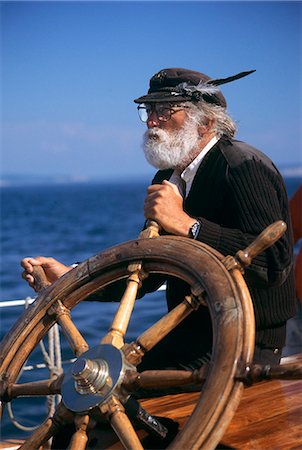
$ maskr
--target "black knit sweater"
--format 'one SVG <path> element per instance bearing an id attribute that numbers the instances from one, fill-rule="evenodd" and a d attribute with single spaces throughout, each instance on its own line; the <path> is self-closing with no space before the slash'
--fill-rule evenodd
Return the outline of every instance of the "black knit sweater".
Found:
<path id="1" fill-rule="evenodd" d="M 191 217 L 200 218 L 202 225 L 197 239 L 214 248 L 224 255 L 234 255 L 238 250 L 246 247 L 270 224 L 281 219 L 288 225 L 286 233 L 271 247 L 257 257 L 246 271 L 245 277 L 254 305 L 256 325 L 256 344 L 260 347 L 273 348 L 277 347 L 282 348 L 285 342 L 286 330 L 286 321 L 295 314 L 295 294 L 293 268 L 293 245 L 287 195 L 281 175 L 273 164 L 265 155 L 242 142 L 221 138 L 207 154 L 200 164 L 189 193 L 184 203 L 184 209 Z M 184 320 L 144 357 L 144 368 L 154 368 L 173 367 L 191 369 L 200 366 L 212 350 L 212 328 L 208 308 L 201 306 Z M 157 288 L 161 282 L 167 281 L 166 297 L 169 311 L 190 292 L 189 286 L 181 280 L 150 275 L 140 291 L 140 296 Z M 120 282 L 91 296 L 89 300 L 107 301 L 118 300 L 124 291 L 126 282 Z M 171 177 L 173 170 L 158 171 L 152 183 L 159 183 Z"/>
<path id="2" fill-rule="evenodd" d="M 203 222 L 197 239 L 216 249 L 224 255 L 234 255 L 239 249 L 243 249 L 270 224 L 281 219 L 288 225 L 287 232 L 277 243 L 256 258 L 246 272 L 245 277 L 254 305 L 256 324 L 256 344 L 268 347 L 281 347 L 285 344 L 286 321 L 295 314 L 295 295 L 293 271 L 293 248 L 287 195 L 281 175 L 273 164 L 265 155 L 242 142 L 221 138 L 202 161 L 184 205 L 185 211 L 191 216 L 199 219 Z M 169 306 L 173 307 L 173 299 L 180 288 L 171 282 L 167 293 Z M 159 171 L 152 182 L 157 183 L 170 178 L 172 171 Z M 194 325 L 188 321 L 185 327 Z"/>

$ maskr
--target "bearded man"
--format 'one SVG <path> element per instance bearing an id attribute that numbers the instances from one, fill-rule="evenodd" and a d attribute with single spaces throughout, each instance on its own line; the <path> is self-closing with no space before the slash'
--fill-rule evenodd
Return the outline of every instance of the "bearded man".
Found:
<path id="1" fill-rule="evenodd" d="M 148 93 L 136 100 L 140 117 L 147 125 L 143 146 L 147 160 L 159 170 L 147 192 L 144 208 L 145 218 L 156 221 L 164 233 L 188 237 L 202 241 L 225 255 L 234 255 L 238 250 L 246 247 L 270 224 L 281 219 L 288 225 L 288 230 L 280 240 L 256 258 L 246 272 L 245 277 L 254 305 L 256 324 L 256 336 L 254 362 L 264 364 L 279 364 L 286 333 L 286 321 L 295 314 L 295 295 L 293 273 L 293 256 L 287 195 L 282 178 L 275 166 L 264 154 L 244 143 L 234 140 L 236 126 L 226 111 L 226 101 L 218 86 L 249 75 L 252 71 L 246 72 L 224 79 L 213 79 L 199 72 L 178 68 L 162 69 L 151 78 Z M 211 322 L 207 308 L 201 306 L 178 326 L 143 358 L 143 368 L 165 368 L 194 369 L 203 364 L 211 352 L 212 340 Z M 25 270 L 22 276 L 33 286 L 32 267 L 40 264 L 51 282 L 71 268 L 51 258 L 40 257 L 36 259 L 26 258 L 21 263 Z M 169 311 L 190 292 L 186 283 L 178 279 L 153 280 L 149 276 L 147 286 L 142 288 L 141 295 L 163 281 L 167 282 L 167 302 Z M 108 289 L 102 297 L 108 299 Z M 116 291 L 111 297 L 116 299 Z"/>

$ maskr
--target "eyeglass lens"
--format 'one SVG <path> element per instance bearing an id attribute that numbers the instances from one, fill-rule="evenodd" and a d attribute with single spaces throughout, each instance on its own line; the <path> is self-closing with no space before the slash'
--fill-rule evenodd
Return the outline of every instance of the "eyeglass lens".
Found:
<path id="1" fill-rule="evenodd" d="M 171 117 L 172 112 L 173 114 L 173 110 L 169 104 L 165 105 L 159 104 L 149 105 L 143 104 L 138 106 L 138 111 L 140 119 L 144 122 L 147 122 L 148 119 L 152 113 L 152 111 L 154 111 L 160 121 L 168 121 Z"/>

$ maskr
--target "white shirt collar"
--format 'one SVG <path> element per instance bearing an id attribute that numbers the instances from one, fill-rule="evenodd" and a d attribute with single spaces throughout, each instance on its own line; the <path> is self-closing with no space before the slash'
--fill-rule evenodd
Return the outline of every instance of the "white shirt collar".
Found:
<path id="1" fill-rule="evenodd" d="M 187 196 L 189 192 L 194 178 L 201 162 L 205 156 L 213 146 L 217 143 L 219 137 L 215 136 L 214 136 L 201 151 L 198 155 L 190 164 L 181 174 L 181 178 L 186 184 L 186 190 Z"/>
<path id="2" fill-rule="evenodd" d="M 187 197 L 191 188 L 193 180 L 196 174 L 201 162 L 205 156 L 219 140 L 220 137 L 214 136 L 201 151 L 198 155 L 182 173 L 179 177 L 174 170 L 169 182 L 175 183 L 183 196 L 184 196 L 183 187 L 182 188 L 184 182 L 185 186 L 185 196 Z"/>

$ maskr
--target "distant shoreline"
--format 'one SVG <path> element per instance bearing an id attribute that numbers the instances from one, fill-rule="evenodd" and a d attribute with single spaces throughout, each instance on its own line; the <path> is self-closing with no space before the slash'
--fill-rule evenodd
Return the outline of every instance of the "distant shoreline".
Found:
<path id="1" fill-rule="evenodd" d="M 136 178 L 131 176 L 127 177 L 123 177 L 111 179 L 107 178 L 106 179 L 96 178 L 90 177 L 92 178 L 79 179 L 72 177 L 28 177 L 4 178 L 6 177 L 0 178 L 0 188 L 11 187 L 34 186 L 53 186 L 84 185 L 84 186 L 100 184 L 108 185 L 129 184 L 129 182 L 132 184 L 146 184 L 151 183 L 153 176 L 139 177 Z"/>
<path id="2" fill-rule="evenodd" d="M 9 187 L 35 186 L 58 185 L 78 185 L 101 184 L 125 184 L 131 182 L 131 184 L 139 184 L 151 182 L 154 174 L 135 175 L 126 175 L 114 178 L 104 178 L 89 176 L 58 175 L 36 176 L 38 175 L 21 175 L 17 174 L 5 175 L 0 176 L 0 188 Z M 295 167 L 279 167 L 280 172 L 284 178 L 300 180 L 302 184 L 302 167 L 297 166 Z"/>

